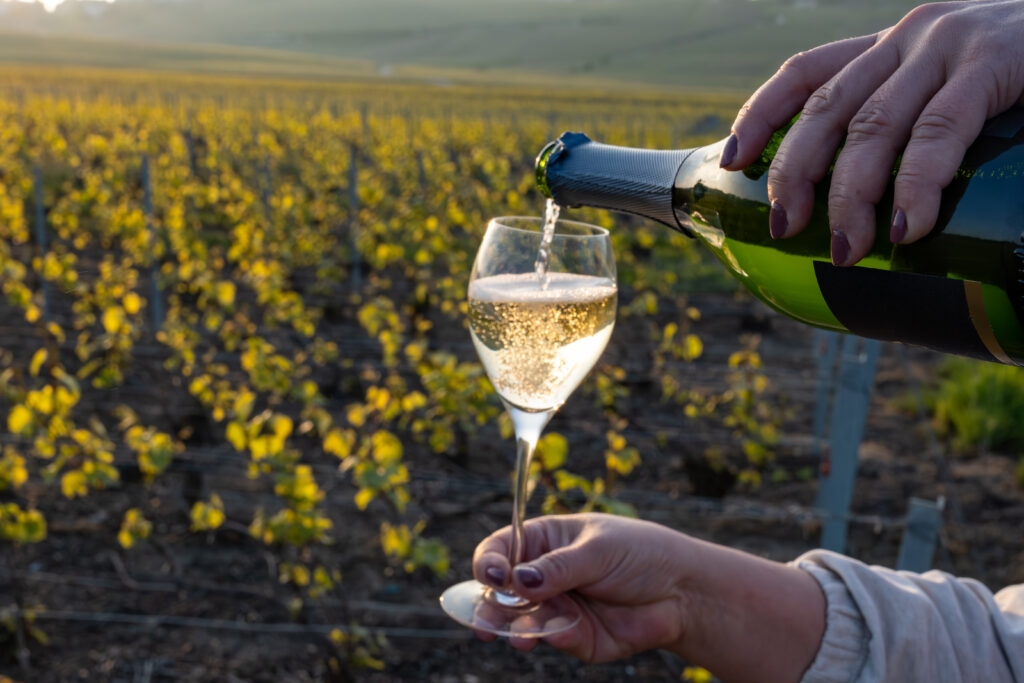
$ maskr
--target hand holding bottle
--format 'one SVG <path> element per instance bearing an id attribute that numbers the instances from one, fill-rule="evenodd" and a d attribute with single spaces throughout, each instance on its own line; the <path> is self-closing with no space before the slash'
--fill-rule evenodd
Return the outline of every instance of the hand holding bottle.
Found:
<path id="1" fill-rule="evenodd" d="M 777 152 L 768 175 L 768 190 L 772 203 L 770 226 L 773 237 L 790 237 L 806 227 L 813 207 L 813 183 L 822 180 L 835 160 L 828 203 L 833 263 L 851 266 L 867 253 L 875 238 L 875 204 L 882 198 L 898 155 L 903 154 L 896 182 L 890 237 L 894 243 L 910 243 L 926 235 L 935 225 L 942 189 L 951 181 L 964 153 L 988 119 L 1024 100 L 1024 3 L 1019 0 L 982 0 L 921 5 L 909 13 L 896 25 L 872 35 L 835 42 L 795 55 L 746 102 L 733 125 L 733 134 L 722 153 L 721 166 L 739 171 L 756 159 L 773 132 L 803 110 Z M 846 142 L 837 159 L 834 154 L 846 135 Z"/>
<path id="2" fill-rule="evenodd" d="M 824 598 L 815 580 L 803 571 L 698 540 L 653 523 L 600 514 L 583 514 L 538 518 L 525 523 L 526 562 L 512 569 L 508 564 L 509 527 L 494 534 L 479 544 L 474 559 L 474 573 L 478 580 L 498 588 L 514 587 L 516 593 L 532 600 L 545 600 L 571 591 L 584 616 L 575 628 L 544 639 L 548 644 L 588 662 L 605 662 L 657 647 L 672 650 L 728 680 L 797 681 L 815 655 L 824 627 Z M 533 649 L 537 640 L 511 638 L 511 644 L 521 650 Z"/>

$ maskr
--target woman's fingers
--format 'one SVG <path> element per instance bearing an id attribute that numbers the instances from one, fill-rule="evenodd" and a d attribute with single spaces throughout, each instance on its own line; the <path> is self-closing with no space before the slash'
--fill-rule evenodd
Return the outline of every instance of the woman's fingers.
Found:
<path id="1" fill-rule="evenodd" d="M 611 566 L 619 556 L 615 544 L 608 544 L 607 533 L 601 531 L 600 515 L 547 517 L 527 522 L 524 528 L 525 561 L 511 568 L 507 555 L 510 542 L 510 529 L 506 528 L 494 533 L 477 546 L 473 563 L 474 574 L 478 581 L 498 588 L 511 589 L 517 594 L 535 602 L 555 599 L 571 591 L 597 583 L 608 576 Z"/>
<path id="2" fill-rule="evenodd" d="M 897 156 L 905 151 L 895 187 L 895 205 L 888 233 L 893 242 L 904 243 L 918 239 L 934 228 L 943 189 L 952 179 L 967 147 L 973 142 L 987 118 L 1024 101 L 1024 44 L 1019 39 L 1024 26 L 1024 2 L 936 2 L 915 8 L 896 25 L 876 35 L 834 43 L 795 56 L 750 99 L 734 125 L 734 136 L 724 147 L 722 167 L 736 171 L 753 162 L 773 132 L 803 105 L 803 112 L 778 149 L 768 174 L 769 228 L 773 237 L 793 236 L 805 227 L 813 210 L 814 185 L 825 177 L 834 159 L 835 163 L 828 196 L 833 263 L 850 266 L 868 253 L 875 240 L 876 205 L 886 191 Z M 845 134 L 845 145 L 837 158 L 834 153 Z"/>
<path id="3" fill-rule="evenodd" d="M 587 546 L 587 516 L 561 516 L 528 521 L 524 528 L 525 557 L 532 559 L 513 568 L 509 564 L 507 556 L 511 539 L 511 530 L 508 526 L 491 535 L 477 546 L 473 562 L 474 576 L 481 582 L 501 589 L 513 589 L 517 594 L 537 602 L 554 599 L 570 600 L 564 593 L 603 576 L 607 569 Z M 544 639 L 556 648 L 572 653 L 583 652 L 592 646 L 593 628 L 585 620 L 572 628 Z M 535 648 L 540 639 L 511 636 L 508 641 L 513 648 L 526 652 Z M 530 615 L 524 615 L 522 627 L 529 626 Z M 478 633 L 477 637 L 486 640 L 493 640 L 493 636 Z"/>
<path id="4" fill-rule="evenodd" d="M 556 548 L 527 563 L 520 564 L 513 569 L 513 583 L 516 593 L 534 601 L 547 600 L 572 590 L 595 583 L 605 577 L 608 573 L 606 558 L 600 556 L 595 547 L 583 538 L 570 545 Z"/>
<path id="5" fill-rule="evenodd" d="M 740 170 L 756 160 L 773 133 L 791 119 L 803 106 L 809 96 L 837 73 L 848 63 L 874 44 L 876 35 L 840 40 L 793 56 L 764 84 L 756 91 L 741 109 L 732 127 L 732 134 L 723 152 L 721 166 L 729 170 Z"/>
<path id="6" fill-rule="evenodd" d="M 510 585 L 511 567 L 508 560 L 510 529 L 507 527 L 492 534 L 479 544 L 475 551 L 473 561 L 473 573 L 476 580 L 492 587 L 504 589 Z"/>
<path id="7" fill-rule="evenodd" d="M 891 42 L 882 41 L 853 59 L 834 77 L 810 95 L 800 117 L 780 145 L 769 171 L 767 182 L 769 199 L 773 202 L 769 225 L 773 237 L 778 238 L 791 236 L 800 232 L 808 224 L 814 205 L 814 185 L 825 177 L 847 130 L 848 123 L 864 103 L 899 67 L 899 51 Z"/>
<path id="8" fill-rule="evenodd" d="M 595 637 L 591 620 L 585 619 L 573 627 L 544 639 L 546 643 L 559 650 L 577 657 L 585 661 L 591 659 L 592 655 Z"/>
<path id="9" fill-rule="evenodd" d="M 585 517 L 576 515 L 545 517 L 526 521 L 523 530 L 523 558 L 537 558 L 552 549 L 572 544 L 585 524 Z M 482 583 L 499 588 L 508 588 L 512 586 L 512 568 L 508 559 L 511 541 L 511 527 L 504 527 L 483 540 L 475 549 L 473 563 L 474 578 Z"/>
<path id="10" fill-rule="evenodd" d="M 976 139 L 990 113 L 980 102 L 987 101 L 984 84 L 984 75 L 965 70 L 940 89 L 923 110 L 914 125 L 904 153 L 895 183 L 893 220 L 890 235 L 893 242 L 908 243 L 923 237 L 934 227 L 939 211 L 942 190 L 952 180 L 968 146 Z"/>
<path id="11" fill-rule="evenodd" d="M 924 107 L 942 86 L 945 73 L 940 63 L 929 54 L 918 53 L 902 63 L 895 73 L 870 95 L 850 120 L 844 146 L 835 162 L 829 191 L 828 214 L 832 238 L 832 260 L 837 265 L 849 265 L 863 258 L 870 250 L 875 240 L 876 226 L 875 206 L 881 199 L 892 178 L 892 169 Z"/>

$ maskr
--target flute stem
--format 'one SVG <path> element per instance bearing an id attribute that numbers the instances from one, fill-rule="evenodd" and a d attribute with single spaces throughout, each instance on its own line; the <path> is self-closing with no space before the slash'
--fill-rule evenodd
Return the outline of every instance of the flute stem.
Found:
<path id="1" fill-rule="evenodd" d="M 556 411 L 528 412 L 506 405 L 515 427 L 517 446 L 512 524 L 512 534 L 509 553 L 509 561 L 512 568 L 524 560 L 525 542 L 523 530 L 528 492 L 530 466 L 534 452 L 542 431 Z"/>

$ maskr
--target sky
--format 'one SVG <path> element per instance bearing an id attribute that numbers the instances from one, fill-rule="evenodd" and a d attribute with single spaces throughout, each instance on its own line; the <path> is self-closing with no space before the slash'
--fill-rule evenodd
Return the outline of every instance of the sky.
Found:
<path id="1" fill-rule="evenodd" d="M 32 3 L 33 2 L 40 2 L 48 12 L 53 12 L 58 5 L 62 4 L 65 0 L 17 0 L 20 2 Z M 111 3 L 116 0 L 104 0 L 107 2 Z"/>

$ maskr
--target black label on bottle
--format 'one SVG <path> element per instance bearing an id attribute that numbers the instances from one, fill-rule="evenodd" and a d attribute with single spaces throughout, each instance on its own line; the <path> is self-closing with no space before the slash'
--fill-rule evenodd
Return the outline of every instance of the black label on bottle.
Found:
<path id="1" fill-rule="evenodd" d="M 840 323 L 852 333 L 869 338 L 913 344 L 939 351 L 991 361 L 996 359 L 981 338 L 977 325 L 981 325 L 990 331 L 988 320 L 974 320 L 967 298 L 964 281 L 939 276 L 894 272 L 862 267 L 838 267 L 817 260 L 814 264 L 817 281 L 826 303 Z"/>

